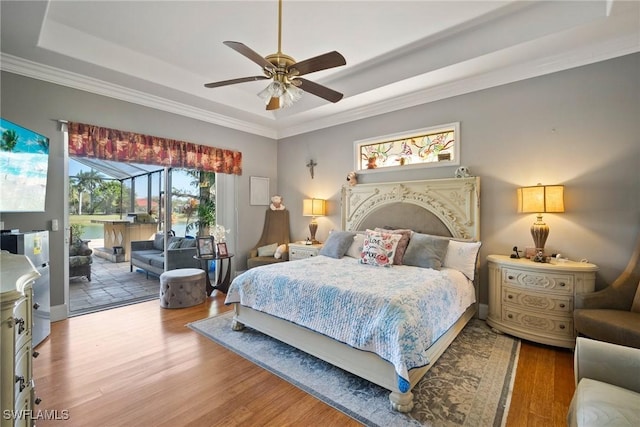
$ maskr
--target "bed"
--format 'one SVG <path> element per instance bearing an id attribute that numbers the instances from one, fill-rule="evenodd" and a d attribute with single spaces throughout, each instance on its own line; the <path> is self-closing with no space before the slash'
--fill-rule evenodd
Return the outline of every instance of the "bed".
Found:
<path id="1" fill-rule="evenodd" d="M 234 305 L 233 329 L 239 331 L 248 326 L 390 390 L 391 407 L 400 412 L 409 412 L 413 406 L 413 395 L 411 390 L 477 312 L 477 258 L 473 258 L 472 273 L 468 268 L 445 265 L 439 270 L 412 265 L 394 265 L 389 268 L 362 264 L 357 258 L 348 257 L 321 256 L 251 269 L 235 278 L 231 285 L 225 303 Z M 443 236 L 459 245 L 480 241 L 479 177 L 444 179 L 345 186 L 342 190 L 342 230 L 355 233 L 377 228 L 414 230 L 411 245 L 423 238 L 439 240 L 435 236 Z M 404 258 L 408 259 L 410 250 L 407 246 Z M 387 317 L 376 321 L 378 315 Z"/>

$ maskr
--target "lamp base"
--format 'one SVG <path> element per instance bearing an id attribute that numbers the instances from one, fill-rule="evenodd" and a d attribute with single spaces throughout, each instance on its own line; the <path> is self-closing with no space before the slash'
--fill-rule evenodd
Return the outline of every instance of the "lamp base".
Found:
<path id="1" fill-rule="evenodd" d="M 317 231 L 318 226 L 317 222 L 313 221 L 309 224 L 310 237 L 312 245 L 313 244 L 317 244 L 320 243 L 316 240 L 315 236 Z"/>
<path id="2" fill-rule="evenodd" d="M 537 220 L 531 227 L 531 233 L 536 249 L 536 253 L 542 252 L 544 255 L 544 248 L 547 238 L 549 234 L 549 228 L 547 224 L 542 221 L 542 215 L 538 215 Z"/>

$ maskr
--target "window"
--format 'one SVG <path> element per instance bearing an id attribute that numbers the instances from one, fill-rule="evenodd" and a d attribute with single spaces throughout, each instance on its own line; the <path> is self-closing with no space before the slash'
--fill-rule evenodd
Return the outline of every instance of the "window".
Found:
<path id="1" fill-rule="evenodd" d="M 368 139 L 355 142 L 356 160 L 355 169 L 360 172 L 369 171 L 421 167 L 453 166 L 459 164 L 459 151 L 460 141 L 459 122 L 442 125 L 396 134 Z"/>

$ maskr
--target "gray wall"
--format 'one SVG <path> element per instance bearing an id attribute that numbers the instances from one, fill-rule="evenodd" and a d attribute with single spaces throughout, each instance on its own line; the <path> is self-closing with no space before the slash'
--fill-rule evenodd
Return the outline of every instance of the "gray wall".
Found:
<path id="1" fill-rule="evenodd" d="M 546 247 L 576 260 L 586 259 L 600 266 L 597 282 L 598 287 L 615 278 L 626 266 L 640 229 L 640 54 L 629 56 L 422 105 L 404 110 L 280 140 L 278 144 L 278 186 L 291 212 L 293 238 L 300 241 L 308 235 L 309 218 L 301 217 L 302 197 L 317 197 L 330 199 L 330 215 L 319 219 L 318 239 L 323 241 L 332 228 L 340 229 L 340 191 L 348 172 L 354 169 L 354 141 L 368 138 L 457 121 L 461 122 L 461 164 L 469 167 L 473 175 L 481 176 L 481 302 L 487 302 L 486 256 L 490 254 L 508 254 L 514 245 L 524 248 L 533 244 L 528 227 L 535 221 L 535 214 L 516 214 L 516 187 L 537 184 L 565 184 L 565 214 L 545 214 L 544 219 L 551 229 Z M 359 183 L 452 177 L 456 167 L 435 168 L 360 175 Z M 310 157 L 316 160 L 315 179 L 311 179 L 306 164 Z"/>
<path id="2" fill-rule="evenodd" d="M 0 84 L 2 117 L 15 123 L 50 137 L 50 154 L 46 208 L 46 213 L 12 214 L 3 214 L 1 218 L 6 228 L 18 228 L 22 230 L 50 229 L 50 220 L 60 219 L 60 232 L 50 232 L 51 258 L 51 305 L 55 306 L 64 304 L 64 232 L 62 228 L 62 220 L 66 207 L 63 200 L 66 169 L 62 134 L 58 129 L 57 119 L 76 121 L 191 142 L 199 144 L 239 150 L 243 152 L 243 175 L 236 178 L 239 226 L 233 232 L 237 238 L 237 255 L 234 259 L 235 268 L 244 270 L 246 263 L 246 254 L 259 238 L 262 228 L 266 206 L 249 206 L 249 176 L 270 177 L 271 193 L 277 193 L 277 156 L 276 141 L 141 106 L 8 73 L 2 72 Z"/>
<path id="3" fill-rule="evenodd" d="M 598 287 L 615 278 L 625 266 L 640 228 L 640 54 L 617 59 L 435 102 L 302 135 L 275 141 L 163 112 L 7 73 L 1 73 L 2 117 L 51 137 L 51 154 L 46 214 L 2 215 L 6 228 L 49 229 L 51 219 L 62 219 L 64 210 L 63 197 L 65 169 L 61 134 L 54 119 L 68 119 L 203 144 L 237 149 L 243 152 L 243 175 L 236 180 L 238 186 L 237 269 L 244 269 L 246 253 L 255 242 L 262 229 L 264 207 L 249 206 L 249 176 L 262 176 L 271 178 L 271 194 L 281 193 L 291 214 L 293 239 L 304 239 L 308 234 L 309 218 L 301 217 L 302 198 L 321 197 L 329 200 L 329 216 L 319 219 L 318 239 L 324 240 L 330 229 L 340 227 L 340 189 L 348 172 L 353 170 L 353 141 L 456 121 L 461 121 L 461 163 L 481 178 L 481 227 L 483 246 L 481 252 L 481 302 L 486 302 L 486 254 L 508 253 L 513 245 L 524 247 L 532 245 L 529 229 L 535 215 L 518 215 L 515 211 L 515 188 L 538 183 L 566 185 L 565 214 L 546 214 L 545 219 L 552 229 L 546 247 L 575 259 L 585 258 L 599 265 Z M 398 181 L 448 177 L 453 176 L 454 167 L 362 174 L 360 182 Z M 63 304 L 63 256 L 64 232 L 51 232 L 52 258 L 52 305 Z M 318 163 L 313 180 L 305 166 L 311 157 Z"/>

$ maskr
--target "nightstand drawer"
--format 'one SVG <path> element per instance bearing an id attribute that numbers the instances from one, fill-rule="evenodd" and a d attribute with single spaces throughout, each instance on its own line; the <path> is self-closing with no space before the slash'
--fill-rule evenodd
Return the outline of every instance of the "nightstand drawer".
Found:
<path id="1" fill-rule="evenodd" d="M 505 323 L 509 323 L 523 327 L 529 330 L 535 330 L 542 332 L 560 336 L 573 336 L 573 325 L 572 318 L 566 317 L 566 318 L 550 316 L 544 313 L 535 313 L 514 309 L 504 305 L 502 312 L 502 319 Z"/>
<path id="2" fill-rule="evenodd" d="M 567 296 L 529 292 L 518 288 L 503 287 L 503 303 L 521 306 L 533 310 L 546 310 L 564 315 L 573 311 L 572 296 Z"/>
<path id="3" fill-rule="evenodd" d="M 503 268 L 503 283 L 510 285 L 524 288 L 529 290 L 539 290 L 559 292 L 560 293 L 573 294 L 574 284 L 574 276 L 570 274 L 566 274 L 551 272 L 540 272 L 523 270 L 511 268 Z"/>

